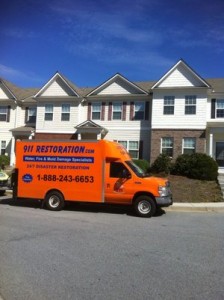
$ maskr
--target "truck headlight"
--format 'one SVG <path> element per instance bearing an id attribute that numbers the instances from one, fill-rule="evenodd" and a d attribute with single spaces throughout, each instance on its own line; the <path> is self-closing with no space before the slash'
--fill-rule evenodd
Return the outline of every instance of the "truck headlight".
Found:
<path id="1" fill-rule="evenodd" d="M 159 186 L 158 191 L 161 197 L 165 197 L 169 195 L 169 190 L 170 190 L 168 186 Z"/>

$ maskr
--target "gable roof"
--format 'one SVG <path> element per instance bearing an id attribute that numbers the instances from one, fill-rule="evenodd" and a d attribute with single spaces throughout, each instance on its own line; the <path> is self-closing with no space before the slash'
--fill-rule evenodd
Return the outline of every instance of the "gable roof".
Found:
<path id="1" fill-rule="evenodd" d="M 116 73 L 116 74 L 103 83 L 99 86 L 94 89 L 89 93 L 85 96 L 89 96 L 100 95 L 98 94 L 104 95 L 111 94 L 114 87 L 116 88 L 116 93 L 117 95 L 138 94 L 147 94 L 147 92 L 139 86 L 125 78 L 125 77 L 118 73 Z"/>
<path id="2" fill-rule="evenodd" d="M 195 86 L 200 87 L 205 87 L 210 88 L 210 85 L 200 76 L 185 62 L 181 59 L 173 66 L 173 67 L 152 86 L 152 89 L 159 88 L 170 87 L 174 88 L 175 87 Z M 179 80 L 176 80 L 177 84 L 175 86 L 169 82 L 169 76 L 174 82 L 176 78 L 177 79 L 181 79 L 179 83 Z M 179 76 L 179 78 L 176 77 Z"/>
<path id="3" fill-rule="evenodd" d="M 13 99 L 18 100 L 24 100 L 32 97 L 39 89 L 35 88 L 21 88 L 6 80 L 2 78 L 0 78 L 0 81 L 6 89 L 9 92 Z"/>
<path id="4" fill-rule="evenodd" d="M 59 79 L 63 85 L 68 88 L 69 92 L 70 90 L 72 94 L 72 96 L 80 97 L 79 92 L 79 88 L 70 81 L 64 76 L 58 72 L 56 72 L 52 78 L 36 93 L 34 97 L 36 98 L 41 96 L 48 88 L 49 87 L 55 82 Z M 62 86 L 61 88 L 63 90 L 64 90 Z M 55 98 L 55 95 L 54 96 Z"/>

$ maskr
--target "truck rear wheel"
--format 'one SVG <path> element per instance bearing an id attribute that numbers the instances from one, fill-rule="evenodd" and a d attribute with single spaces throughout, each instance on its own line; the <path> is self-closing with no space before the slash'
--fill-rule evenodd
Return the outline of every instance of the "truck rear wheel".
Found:
<path id="1" fill-rule="evenodd" d="M 54 211 L 58 211 L 62 209 L 64 206 L 64 198 L 62 194 L 60 192 L 56 191 L 51 191 L 46 195 L 45 200 L 46 207 L 50 210 Z"/>
<path id="2" fill-rule="evenodd" d="M 156 205 L 154 201 L 151 197 L 142 195 L 142 196 L 137 197 L 137 198 L 134 203 L 134 207 L 137 214 L 139 216 L 147 218 L 151 217 L 155 214 L 156 210 Z"/>

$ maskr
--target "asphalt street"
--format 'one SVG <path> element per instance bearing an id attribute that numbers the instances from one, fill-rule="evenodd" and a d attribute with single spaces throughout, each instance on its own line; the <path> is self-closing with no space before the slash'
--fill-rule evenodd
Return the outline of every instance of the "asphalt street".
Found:
<path id="1" fill-rule="evenodd" d="M 224 265 L 223 261 L 224 245 L 224 214 L 216 212 L 190 212 L 186 213 L 180 212 L 164 211 L 150 219 L 136 218 L 128 208 L 120 207 L 85 205 L 69 205 L 65 210 L 58 212 L 53 212 L 41 209 L 39 203 L 33 204 L 22 201 L 20 205 L 12 206 L 9 199 L 0 200 L 0 294 L 4 300 L 9 300 L 88 299 L 209 299 L 224 299 Z"/>

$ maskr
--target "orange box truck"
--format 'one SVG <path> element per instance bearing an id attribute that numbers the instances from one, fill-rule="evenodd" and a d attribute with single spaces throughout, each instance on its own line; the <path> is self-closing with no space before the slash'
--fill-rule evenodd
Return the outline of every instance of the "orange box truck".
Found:
<path id="1" fill-rule="evenodd" d="M 172 205 L 172 197 L 168 180 L 160 178 L 147 176 L 132 160 L 129 154 L 122 145 L 111 141 L 102 140 L 96 141 L 53 141 L 27 140 L 27 141 L 16 141 L 16 165 L 13 177 L 13 196 L 16 201 L 22 198 L 36 199 L 41 200 L 44 206 L 51 210 L 61 210 L 67 201 L 120 204 L 132 205 L 139 216 L 146 217 L 150 217 L 155 213 L 157 208 Z"/>

